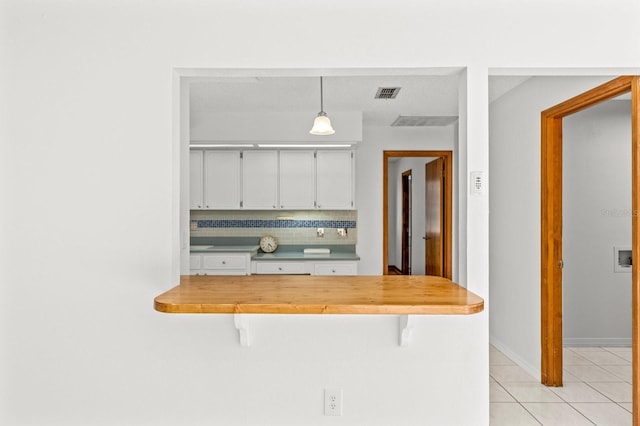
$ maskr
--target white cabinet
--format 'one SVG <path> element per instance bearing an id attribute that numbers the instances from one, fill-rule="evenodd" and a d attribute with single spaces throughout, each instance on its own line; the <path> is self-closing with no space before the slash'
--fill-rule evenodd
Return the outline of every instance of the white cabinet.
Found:
<path id="1" fill-rule="evenodd" d="M 357 275 L 357 263 L 354 261 L 342 261 L 332 262 L 326 261 L 328 262 L 317 262 L 314 264 L 313 275 Z"/>
<path id="2" fill-rule="evenodd" d="M 353 151 L 325 150 L 318 150 L 316 161 L 316 195 L 317 207 L 320 209 L 332 209 L 341 210 L 354 208 L 353 186 Z"/>
<path id="3" fill-rule="evenodd" d="M 313 209 L 344 210 L 354 209 L 354 164 L 353 151 L 341 150 L 325 150 L 194 150 L 190 151 L 190 209 L 226 210 L 249 209 L 258 210 L 287 209 L 309 210 Z"/>
<path id="4" fill-rule="evenodd" d="M 311 150 L 297 151 L 283 151 L 280 151 L 279 178 L 280 209 L 315 209 L 315 152 Z"/>
<path id="5" fill-rule="evenodd" d="M 208 150 L 204 152 L 204 209 L 236 209 L 240 208 L 241 189 L 240 172 L 241 168 L 240 157 L 240 151 L 226 151 Z"/>
<path id="6" fill-rule="evenodd" d="M 190 254 L 190 275 L 249 275 L 251 271 L 251 253 L 247 252 L 240 253 L 220 253 Z"/>
<path id="7" fill-rule="evenodd" d="M 248 209 L 273 209 L 278 208 L 278 151 L 243 151 L 242 175 L 243 177 L 242 183 L 243 191 L 243 208 Z"/>
<path id="8" fill-rule="evenodd" d="M 321 275 L 337 275 L 335 276 L 357 275 L 358 269 L 358 262 L 341 260 L 335 261 L 326 260 L 322 261 L 304 260 L 297 260 L 267 261 L 253 260 L 251 268 L 253 274 L 271 274 L 290 275 L 294 274 Z"/>
<path id="9" fill-rule="evenodd" d="M 189 173 L 190 177 L 189 200 L 190 209 L 204 209 L 204 192 L 203 188 L 204 176 L 204 159 L 203 161 L 204 152 L 200 150 L 190 150 L 190 162 Z"/>

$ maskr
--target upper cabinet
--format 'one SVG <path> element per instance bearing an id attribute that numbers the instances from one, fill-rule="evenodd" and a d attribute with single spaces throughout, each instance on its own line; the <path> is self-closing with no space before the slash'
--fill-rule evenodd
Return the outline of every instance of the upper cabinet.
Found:
<path id="1" fill-rule="evenodd" d="M 323 150 L 317 151 L 316 166 L 316 195 L 317 207 L 321 209 L 337 210 L 354 208 L 353 183 L 354 170 L 353 165 L 353 151 Z"/>
<path id="2" fill-rule="evenodd" d="M 319 209 L 334 210 L 347 210 L 354 209 L 354 151 L 340 150 L 236 150 L 191 150 L 190 155 L 190 209 L 218 209 L 233 210 L 237 209 L 268 210 L 274 209 L 305 210 Z"/>
<path id="3" fill-rule="evenodd" d="M 279 170 L 280 208 L 285 209 L 303 209 L 307 210 L 316 208 L 315 190 L 315 151 L 311 150 L 303 151 L 280 151 L 280 163 Z"/>
<path id="4" fill-rule="evenodd" d="M 203 161 L 204 152 L 202 151 L 190 150 L 190 166 L 189 171 L 190 175 L 189 198 L 190 209 L 194 210 L 196 209 L 204 209 L 203 175 L 204 167 L 204 159 Z"/>
<path id="5" fill-rule="evenodd" d="M 240 151 L 222 151 L 208 150 L 204 152 L 204 209 L 236 209 L 240 208 L 241 194 L 241 183 L 240 176 L 241 164 Z"/>
<path id="6" fill-rule="evenodd" d="M 243 178 L 242 183 L 243 193 L 242 206 L 246 209 L 254 209 L 261 210 L 278 208 L 278 151 L 244 151 L 242 159 L 242 174 Z"/>

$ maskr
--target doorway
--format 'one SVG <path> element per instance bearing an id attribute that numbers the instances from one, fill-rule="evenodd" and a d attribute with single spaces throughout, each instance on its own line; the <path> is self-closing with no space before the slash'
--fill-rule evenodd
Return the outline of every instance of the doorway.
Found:
<path id="1" fill-rule="evenodd" d="M 401 235 L 401 263 L 400 274 L 405 275 L 411 275 L 411 268 L 412 262 L 411 258 L 412 252 L 411 248 L 412 242 L 412 170 L 408 170 L 402 173 L 402 215 L 401 224 L 402 228 Z"/>
<path id="2" fill-rule="evenodd" d="M 548 386 L 562 386 L 563 361 L 562 356 L 563 345 L 562 328 L 562 188 L 563 184 L 562 165 L 562 128 L 563 118 L 567 116 L 623 94 L 631 92 L 631 106 L 632 201 L 631 205 L 632 239 L 632 257 L 637 257 L 640 249 L 640 197 L 638 193 L 640 189 L 640 76 L 623 76 L 588 91 L 541 112 L 541 313 L 541 382 Z M 640 279 L 637 262 L 632 263 L 632 339 L 633 425 L 640 424 L 639 400 L 640 372 L 639 368 L 640 354 L 638 346 L 640 334 L 640 310 L 638 305 L 640 301 Z"/>
<path id="3" fill-rule="evenodd" d="M 425 207 L 425 223 L 434 223 L 434 219 L 427 219 L 426 216 L 434 216 L 437 212 L 437 225 L 433 230 L 433 234 L 426 232 L 426 226 L 420 240 L 425 247 L 425 273 L 426 271 L 426 261 L 429 243 L 438 247 L 437 254 L 440 259 L 440 265 L 434 274 L 451 279 L 452 275 L 452 190 L 453 186 L 452 151 L 383 151 L 383 158 L 383 274 L 386 275 L 395 272 L 390 270 L 389 257 L 390 237 L 389 239 L 390 219 L 389 208 L 390 204 L 389 187 L 389 160 L 405 157 L 412 158 L 423 157 L 426 163 L 437 163 L 441 169 L 437 174 L 437 180 L 441 186 L 435 194 L 439 201 L 431 205 L 434 209 L 429 213 Z M 417 202 L 415 198 L 412 201 L 414 213 L 417 206 Z M 425 174 L 425 188 L 430 185 L 427 180 Z M 436 161 L 426 162 L 428 158 Z M 415 265 L 411 269 L 415 273 Z M 401 265 L 398 270 L 405 268 Z M 427 195 L 425 190 L 425 204 Z M 428 168 L 425 164 L 425 173 Z M 417 237 L 412 235 L 413 240 Z"/>

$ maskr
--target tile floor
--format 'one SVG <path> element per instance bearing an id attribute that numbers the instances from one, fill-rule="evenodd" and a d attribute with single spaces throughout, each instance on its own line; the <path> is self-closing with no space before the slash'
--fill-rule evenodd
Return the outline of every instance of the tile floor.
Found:
<path id="1" fill-rule="evenodd" d="M 592 347 L 588 348 L 564 348 L 564 386 L 556 388 L 543 386 L 534 378 L 495 348 L 490 347 L 490 426 L 539 425 L 549 426 L 558 425 L 590 425 L 607 426 L 632 425 L 631 348 Z"/>

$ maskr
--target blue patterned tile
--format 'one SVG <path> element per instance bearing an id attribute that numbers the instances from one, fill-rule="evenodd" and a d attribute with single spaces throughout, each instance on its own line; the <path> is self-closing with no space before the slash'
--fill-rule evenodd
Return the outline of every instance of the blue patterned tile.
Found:
<path id="1" fill-rule="evenodd" d="M 356 229 L 357 221 L 333 220 L 284 220 L 262 219 L 250 219 L 246 220 L 228 219 L 221 219 L 217 220 L 196 220 L 198 228 L 349 228 Z"/>

